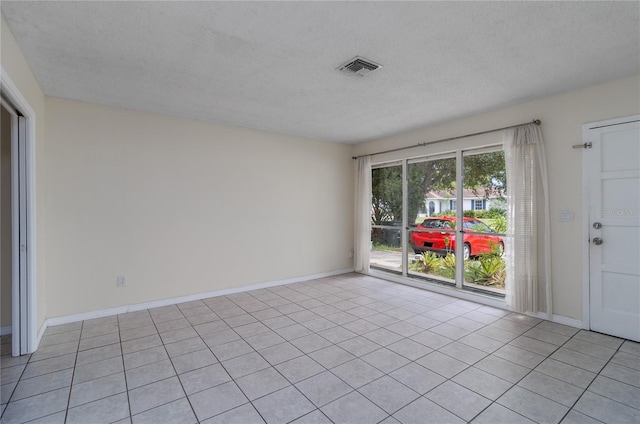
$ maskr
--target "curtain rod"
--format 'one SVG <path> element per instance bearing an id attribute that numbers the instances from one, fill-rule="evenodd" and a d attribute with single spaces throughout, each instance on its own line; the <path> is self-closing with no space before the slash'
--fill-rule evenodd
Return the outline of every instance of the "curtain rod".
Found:
<path id="1" fill-rule="evenodd" d="M 463 138 L 491 133 L 524 125 L 531 124 L 540 125 L 541 121 L 538 119 L 533 119 L 532 121 L 515 125 L 508 126 L 494 129 L 477 132 L 464 135 L 447 138 L 438 140 L 420 143 L 415 145 L 402 147 L 378 152 L 364 155 L 354 156 L 352 157 L 354 160 L 365 156 L 371 156 L 405 150 L 419 147 L 423 147 L 428 145 L 451 141 Z"/>

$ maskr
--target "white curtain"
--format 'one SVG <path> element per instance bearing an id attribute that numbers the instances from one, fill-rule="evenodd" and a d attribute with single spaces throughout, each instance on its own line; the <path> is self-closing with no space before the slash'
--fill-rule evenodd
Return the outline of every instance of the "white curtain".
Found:
<path id="1" fill-rule="evenodd" d="M 369 272 L 369 267 L 371 240 L 371 162 L 370 155 L 357 158 L 356 163 L 355 202 L 355 271 L 364 272 Z"/>
<path id="2" fill-rule="evenodd" d="M 546 159 L 540 125 L 528 124 L 504 130 L 503 136 L 507 178 L 507 239 L 505 257 L 507 266 L 506 297 L 507 304 L 515 311 L 537 313 L 541 311 L 546 313 L 549 319 L 552 315 L 550 268 L 550 226 L 548 181 Z"/>

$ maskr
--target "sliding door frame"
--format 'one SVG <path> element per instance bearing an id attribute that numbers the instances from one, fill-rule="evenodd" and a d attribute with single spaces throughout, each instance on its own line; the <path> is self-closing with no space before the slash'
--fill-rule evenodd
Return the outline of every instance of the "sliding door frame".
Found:
<path id="1" fill-rule="evenodd" d="M 475 145 L 471 143 L 460 146 L 454 150 L 436 151 L 432 153 L 409 157 L 395 158 L 388 160 L 382 160 L 372 163 L 372 169 L 402 164 L 402 190 L 403 194 L 402 233 L 402 269 L 401 274 L 383 271 L 371 268 L 367 274 L 380 278 L 419 288 L 427 288 L 432 291 L 444 294 L 453 295 L 460 298 L 485 304 L 491 306 L 502 308 L 506 307 L 505 299 L 488 294 L 464 289 L 464 262 L 463 255 L 464 243 L 456 243 L 455 252 L 456 257 L 455 286 L 451 286 L 417 279 L 409 276 L 408 269 L 408 241 L 409 225 L 407 213 L 408 207 L 408 166 L 412 161 L 433 160 L 445 157 L 456 157 L 456 224 L 455 233 L 459 239 L 464 237 L 464 158 L 466 153 L 473 152 L 486 152 L 502 150 L 502 142 L 495 142 L 490 144 Z"/>
<path id="2" fill-rule="evenodd" d="M 34 110 L 4 69 L 0 67 L 0 83 L 2 95 L 14 110 L 21 114 L 15 122 L 19 128 L 20 138 L 12 136 L 12 153 L 17 163 L 12 158 L 12 185 L 20 190 L 20 194 L 11 194 L 14 207 L 12 214 L 12 231 L 16 236 L 12 244 L 12 262 L 13 266 L 12 287 L 12 355 L 17 356 L 32 353 L 37 349 L 39 341 L 37 327 L 36 267 L 35 180 L 35 147 L 36 115 Z M 14 204 L 23 199 L 19 208 Z"/>

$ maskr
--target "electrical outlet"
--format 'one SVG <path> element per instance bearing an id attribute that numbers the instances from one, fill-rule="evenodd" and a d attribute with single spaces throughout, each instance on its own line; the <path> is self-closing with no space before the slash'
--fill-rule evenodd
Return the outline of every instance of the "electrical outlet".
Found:
<path id="1" fill-rule="evenodd" d="M 117 286 L 120 287 L 126 287 L 127 285 L 127 277 L 125 276 L 118 276 L 117 279 Z"/>
<path id="2" fill-rule="evenodd" d="M 573 211 L 571 210 L 560 210 L 559 213 L 559 222 L 572 222 L 573 220 Z"/>

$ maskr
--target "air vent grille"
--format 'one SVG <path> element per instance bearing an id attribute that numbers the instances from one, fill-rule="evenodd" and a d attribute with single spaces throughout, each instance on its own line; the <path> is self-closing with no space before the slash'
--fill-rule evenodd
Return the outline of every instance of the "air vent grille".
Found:
<path id="1" fill-rule="evenodd" d="M 382 66 L 366 59 L 360 57 L 356 57 L 352 59 L 345 64 L 336 69 L 340 71 L 351 75 L 364 76 L 369 73 L 375 71 Z"/>

